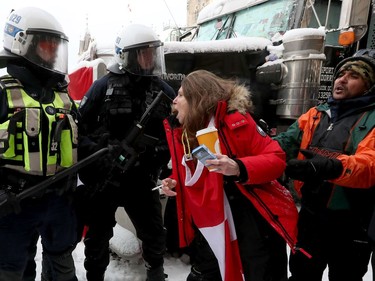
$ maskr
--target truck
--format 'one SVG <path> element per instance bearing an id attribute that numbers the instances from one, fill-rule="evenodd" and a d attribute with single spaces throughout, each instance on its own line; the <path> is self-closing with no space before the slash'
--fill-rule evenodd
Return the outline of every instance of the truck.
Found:
<path id="1" fill-rule="evenodd" d="M 311 107 L 326 100 L 331 91 L 334 68 L 341 60 L 352 55 L 360 49 L 374 49 L 374 3 L 370 0 L 217 0 L 202 8 L 197 19 L 197 25 L 184 34 L 175 42 L 165 42 L 166 73 L 163 78 L 177 91 L 183 78 L 190 72 L 199 69 L 206 69 L 226 78 L 234 78 L 247 85 L 252 93 L 252 99 L 255 106 L 254 117 L 265 120 L 271 135 L 275 135 L 284 130 L 304 112 Z"/>

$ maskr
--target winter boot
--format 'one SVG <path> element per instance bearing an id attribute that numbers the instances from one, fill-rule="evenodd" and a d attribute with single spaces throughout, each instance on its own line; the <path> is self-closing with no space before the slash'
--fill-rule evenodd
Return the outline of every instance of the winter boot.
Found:
<path id="1" fill-rule="evenodd" d="M 194 267 L 193 268 L 192 266 L 191 271 L 186 280 L 187 281 L 222 281 L 221 274 L 220 276 L 220 272 L 214 271 L 216 272 L 208 272 L 204 273 L 200 272 Z"/>
<path id="2" fill-rule="evenodd" d="M 100 270 L 100 271 L 91 270 L 86 272 L 86 277 L 88 281 L 104 281 L 104 277 L 105 273 L 104 272 Z"/>
<path id="3" fill-rule="evenodd" d="M 0 270 L 0 280 L 21 280 L 22 278 L 22 272 L 10 271 Z"/>
<path id="4" fill-rule="evenodd" d="M 44 250 L 42 254 L 43 259 L 42 263 L 43 267 L 42 272 L 42 280 L 50 280 L 51 276 L 55 280 L 79 281 L 76 276 L 74 261 L 72 255 L 72 251 L 75 249 L 72 247 L 67 250 L 61 253 L 55 254 L 51 254 Z"/>
<path id="5" fill-rule="evenodd" d="M 164 273 L 164 269 L 163 266 L 159 266 L 155 268 L 148 268 L 147 271 L 147 277 L 146 281 L 165 281 L 168 276 Z"/>

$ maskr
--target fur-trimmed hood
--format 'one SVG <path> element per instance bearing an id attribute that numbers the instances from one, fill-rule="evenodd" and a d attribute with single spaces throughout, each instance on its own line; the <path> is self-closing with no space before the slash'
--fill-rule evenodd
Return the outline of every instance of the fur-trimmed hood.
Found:
<path id="1" fill-rule="evenodd" d="M 243 114 L 247 112 L 253 112 L 253 104 L 251 98 L 251 93 L 245 86 L 241 85 L 238 85 L 233 88 L 231 97 L 228 101 L 228 106 L 227 110 L 228 112 L 237 111 Z"/>

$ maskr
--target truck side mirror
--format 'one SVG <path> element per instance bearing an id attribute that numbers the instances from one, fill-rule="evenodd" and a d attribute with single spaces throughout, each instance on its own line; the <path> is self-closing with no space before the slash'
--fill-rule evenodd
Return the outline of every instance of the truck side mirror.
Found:
<path id="1" fill-rule="evenodd" d="M 350 45 L 360 40 L 365 34 L 368 28 L 367 24 L 371 0 L 358 0 L 354 1 L 350 0 L 343 0 L 341 8 L 339 26 L 340 31 L 339 40 L 339 44 L 345 46 Z"/>

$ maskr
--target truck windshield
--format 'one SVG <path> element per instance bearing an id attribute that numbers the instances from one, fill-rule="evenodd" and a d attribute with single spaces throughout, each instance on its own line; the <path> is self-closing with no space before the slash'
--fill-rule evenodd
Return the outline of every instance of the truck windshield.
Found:
<path id="1" fill-rule="evenodd" d="M 232 2 L 245 3 L 243 7 L 234 7 L 231 12 L 227 11 L 221 15 L 217 14 L 206 21 L 200 23 L 198 32 L 193 40 L 197 41 L 218 40 L 236 37 L 263 37 L 271 40 L 276 33 L 284 33 L 288 30 L 299 27 L 309 27 L 316 28 L 326 24 L 326 18 L 328 0 L 313 0 L 316 16 L 313 12 L 310 4 L 306 4 L 306 1 L 296 0 L 269 0 L 267 1 L 254 1 L 255 5 L 249 7 L 249 1 L 234 1 Z M 341 0 L 332 0 L 326 30 L 331 30 L 337 28 L 340 16 Z M 326 45 L 337 45 L 338 32 L 329 32 L 326 37 Z M 318 21 L 315 17 L 318 16 Z"/>
<path id="2" fill-rule="evenodd" d="M 284 32 L 290 28 L 289 26 L 292 14 L 294 14 L 294 10 L 296 0 L 271 0 L 247 8 L 241 9 L 236 12 L 219 17 L 205 22 L 200 25 L 198 35 L 195 40 L 200 41 L 213 40 L 217 40 L 234 37 L 261 37 L 271 39 L 274 34 L 278 32 Z"/>
<path id="3" fill-rule="evenodd" d="M 271 39 L 274 34 L 278 32 L 283 33 L 289 29 L 289 22 L 292 18 L 294 7 L 294 0 L 285 0 L 283 1 L 271 1 L 260 4 L 256 6 L 245 9 L 236 13 L 236 18 L 233 25 L 233 32 L 236 37 L 244 36 L 261 37 Z"/>

